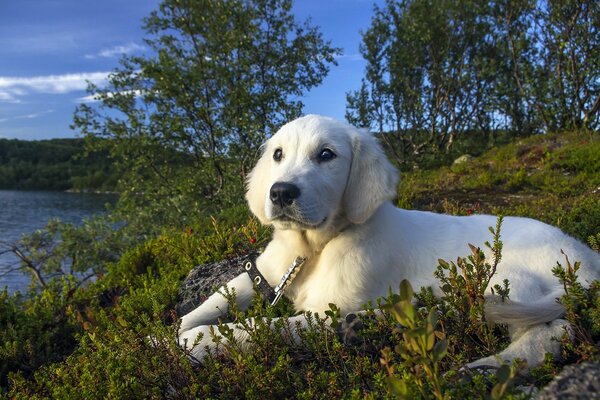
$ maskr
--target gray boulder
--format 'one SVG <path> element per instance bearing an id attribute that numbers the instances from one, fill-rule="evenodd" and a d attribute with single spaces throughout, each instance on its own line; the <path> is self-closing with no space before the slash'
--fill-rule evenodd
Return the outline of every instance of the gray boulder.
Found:
<path id="1" fill-rule="evenodd" d="M 465 154 L 461 156 L 454 160 L 453 165 L 458 165 L 466 163 L 468 163 L 474 159 L 474 157 L 468 154 Z"/>
<path id="2" fill-rule="evenodd" d="M 580 364 L 575 364 L 567 366 L 545 387 L 540 391 L 536 397 L 537 400 L 594 399 L 600 399 L 600 363 L 585 362 Z"/>
<path id="3" fill-rule="evenodd" d="M 237 276 L 244 272 L 244 263 L 249 255 L 244 255 L 238 257 L 217 262 L 199 265 L 191 270 L 180 288 L 178 296 L 179 300 L 175 308 L 178 316 L 182 316 L 188 313 L 197 307 L 219 288 Z"/>

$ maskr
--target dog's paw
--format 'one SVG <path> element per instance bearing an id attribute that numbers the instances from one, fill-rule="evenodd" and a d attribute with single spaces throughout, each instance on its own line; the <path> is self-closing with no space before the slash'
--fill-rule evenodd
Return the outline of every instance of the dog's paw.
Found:
<path id="1" fill-rule="evenodd" d="M 178 338 L 177 336 L 178 343 L 184 350 L 188 351 L 191 358 L 196 362 L 201 363 L 207 355 L 218 353 L 220 348 L 220 337 L 217 328 L 211 325 L 201 325 L 179 333 Z"/>
<path id="2" fill-rule="evenodd" d="M 350 345 L 354 344 L 359 341 L 359 337 L 358 332 L 363 327 L 363 323 L 357 315 L 353 313 L 349 313 L 339 324 L 337 329 L 337 333 L 341 341 L 345 344 Z"/>
<path id="3" fill-rule="evenodd" d="M 482 358 L 467 364 L 466 368 L 473 370 L 479 369 L 480 370 L 493 369 L 497 369 L 503 364 L 503 360 L 496 355 L 492 355 L 494 356 L 490 356 Z"/>

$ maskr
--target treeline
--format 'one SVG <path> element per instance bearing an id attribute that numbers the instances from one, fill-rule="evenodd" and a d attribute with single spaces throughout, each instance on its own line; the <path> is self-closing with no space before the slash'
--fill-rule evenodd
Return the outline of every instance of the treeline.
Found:
<path id="1" fill-rule="evenodd" d="M 347 119 L 354 124 L 387 133 L 384 138 L 399 162 L 418 154 L 449 151 L 462 136 L 477 136 L 491 142 L 499 132 L 513 136 L 568 129 L 598 129 L 600 125 L 600 3 L 592 0 L 506 0 L 488 1 L 414 0 L 396 1 L 388 0 L 382 7 L 376 7 L 370 28 L 363 33 L 361 53 L 368 63 L 360 90 L 347 93 Z"/>
<path id="2" fill-rule="evenodd" d="M 118 177 L 111 165 L 106 152 L 87 153 L 84 149 L 85 145 L 83 139 L 56 139 L 37 141 L 31 141 L 0 139 L 0 189 L 41 190 L 113 191 L 116 187 Z"/>

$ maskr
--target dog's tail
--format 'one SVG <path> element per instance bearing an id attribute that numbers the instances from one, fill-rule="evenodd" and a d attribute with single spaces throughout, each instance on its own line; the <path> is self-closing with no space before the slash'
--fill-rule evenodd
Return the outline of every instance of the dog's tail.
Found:
<path id="1" fill-rule="evenodd" d="M 485 315 L 490 322 L 498 323 L 502 323 L 515 326 L 530 326 L 553 321 L 563 316 L 565 312 L 564 308 L 557 300 L 561 293 L 552 293 L 533 303 L 528 303 L 516 302 L 509 300 L 502 302 L 498 296 L 486 296 Z"/>

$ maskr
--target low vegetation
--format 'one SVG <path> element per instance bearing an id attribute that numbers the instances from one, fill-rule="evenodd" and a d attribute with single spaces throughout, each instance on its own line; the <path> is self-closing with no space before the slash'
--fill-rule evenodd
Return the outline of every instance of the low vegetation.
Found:
<path id="1" fill-rule="evenodd" d="M 531 217 L 559 227 L 564 231 L 585 241 L 600 230 L 600 141 L 597 134 L 573 131 L 528 137 L 494 148 L 472 160 L 435 169 L 418 169 L 405 174 L 399 187 L 399 205 L 406 208 L 425 209 L 461 215 L 488 213 Z"/>
<path id="2" fill-rule="evenodd" d="M 104 260 L 96 266 L 96 280 L 80 286 L 75 276 L 63 275 L 25 294 L 0 293 L 0 396 L 11 398 L 307 398 L 528 398 L 527 394 L 515 389 L 518 385 L 543 385 L 567 363 L 599 358 L 600 323 L 598 282 L 589 287 L 577 279 L 577 259 L 555 267 L 555 275 L 566 286 L 562 301 L 575 331 L 574 340 L 562 337 L 563 357 L 560 361 L 549 358 L 546 364 L 526 376 L 520 375 L 520 363 L 506 366 L 491 374 L 461 372 L 460 367 L 469 361 L 494 352 L 506 345 L 507 335 L 503 326 L 487 327 L 480 298 L 501 254 L 501 226 L 492 227 L 489 240 L 495 258 L 486 260 L 479 249 L 465 246 L 465 257 L 458 260 L 441 260 L 436 273 L 445 296 L 435 299 L 430 290 L 412 290 L 408 281 L 380 303 L 367 305 L 367 314 L 352 322 L 357 335 L 345 341 L 326 327 L 332 324 L 331 317 L 341 317 L 333 304 L 327 315 L 313 315 L 313 327 L 303 334 L 301 345 L 291 346 L 282 338 L 283 322 L 278 323 L 280 330 L 259 329 L 253 336 L 254 351 L 242 354 L 234 344 L 227 346 L 227 356 L 211 356 L 200 366 L 176 344 L 177 317 L 173 311 L 181 281 L 193 266 L 230 257 L 252 248 L 259 249 L 268 241 L 270 232 L 247 214 L 245 207 L 240 206 L 182 229 L 165 228 L 158 236 L 148 239 L 128 233 L 130 245 L 118 250 L 123 255 L 112 259 L 93 252 L 104 244 L 115 246 L 115 237 L 98 235 L 98 230 L 82 227 L 78 235 L 69 230 L 74 241 L 93 234 L 96 245 L 80 255 Z M 598 250 L 600 205 L 594 182 L 599 182 L 598 153 L 600 140 L 593 135 L 571 133 L 530 138 L 489 151 L 465 164 L 406 172 L 399 190 L 400 205 L 464 214 L 499 211 L 539 218 L 558 225 Z M 250 316 L 274 317 L 294 314 L 289 303 L 281 302 L 276 308 L 266 307 L 259 300 L 244 314 L 232 308 L 230 319 L 240 321 Z M 65 248 L 49 255 L 51 264 L 75 255 L 80 249 L 64 241 Z M 510 282 L 494 289 L 497 295 L 510 296 Z M 524 171 L 520 176 L 507 172 L 518 165 Z M 382 316 L 373 309 L 388 309 Z M 418 300 L 414 307 L 410 301 L 413 296 Z"/>

